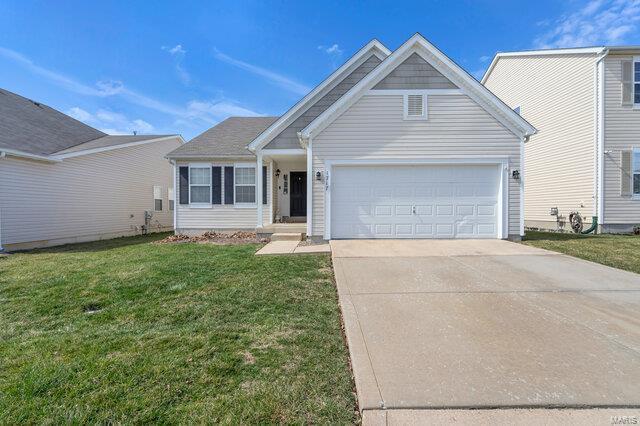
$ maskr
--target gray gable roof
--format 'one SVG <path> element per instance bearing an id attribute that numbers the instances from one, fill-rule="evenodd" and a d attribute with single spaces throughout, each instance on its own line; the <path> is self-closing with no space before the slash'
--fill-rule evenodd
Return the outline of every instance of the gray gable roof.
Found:
<path id="1" fill-rule="evenodd" d="M 0 148 L 10 149 L 37 155 L 49 155 L 92 140 L 106 136 L 106 134 L 43 104 L 28 99 L 0 88 Z"/>
<path id="2" fill-rule="evenodd" d="M 279 118 L 277 117 L 230 117 L 196 137 L 167 155 L 170 158 L 209 157 L 255 157 L 246 147 L 249 143 Z"/>

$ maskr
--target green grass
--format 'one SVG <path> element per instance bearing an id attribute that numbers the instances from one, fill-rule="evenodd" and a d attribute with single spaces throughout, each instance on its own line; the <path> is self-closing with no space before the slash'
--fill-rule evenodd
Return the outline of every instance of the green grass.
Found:
<path id="1" fill-rule="evenodd" d="M 150 244 L 164 235 L 119 239 L 16 254 L 0 259 L 0 424 L 14 423 L 299 423 L 352 423 L 357 420 L 347 351 L 341 333 L 338 304 L 328 255 L 255 257 L 256 245 L 219 246 L 204 244 Z"/>
<path id="2" fill-rule="evenodd" d="M 559 252 L 609 266 L 634 272 L 640 274 L 640 237 L 631 235 L 616 235 L 612 234 L 588 235 L 527 231 L 523 243 L 528 245 Z"/>

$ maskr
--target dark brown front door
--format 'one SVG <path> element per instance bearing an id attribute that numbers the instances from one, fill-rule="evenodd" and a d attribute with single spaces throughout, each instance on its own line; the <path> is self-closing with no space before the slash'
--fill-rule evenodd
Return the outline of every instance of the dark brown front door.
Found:
<path id="1" fill-rule="evenodd" d="M 306 172 L 290 172 L 291 185 L 290 196 L 290 216 L 294 217 L 297 216 L 306 216 L 307 208 L 306 202 L 307 188 L 306 182 L 307 176 Z"/>

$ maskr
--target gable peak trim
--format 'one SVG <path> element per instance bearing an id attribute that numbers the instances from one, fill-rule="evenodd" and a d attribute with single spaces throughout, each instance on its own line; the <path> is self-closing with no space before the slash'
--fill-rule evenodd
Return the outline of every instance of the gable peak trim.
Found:
<path id="1" fill-rule="evenodd" d="M 452 80 L 466 94 L 477 102 L 488 112 L 515 134 L 522 137 L 527 137 L 536 133 L 536 129 L 523 118 L 518 115 L 496 96 L 457 64 L 428 41 L 421 34 L 416 33 L 383 61 L 380 65 L 353 87 L 330 107 L 321 114 L 300 132 L 300 138 L 309 139 L 320 132 L 380 81 L 407 58 L 414 53 L 418 54 L 446 77 Z"/>
<path id="2" fill-rule="evenodd" d="M 368 59 L 370 55 L 374 55 L 383 61 L 391 54 L 391 51 L 379 41 L 374 38 L 359 50 L 348 60 L 340 67 L 332 73 L 270 126 L 247 145 L 247 149 L 253 152 L 263 147 L 267 144 L 289 125 L 315 101 L 323 96 L 337 84 L 340 77 L 348 75 L 348 72 L 360 65 L 359 62 Z"/>

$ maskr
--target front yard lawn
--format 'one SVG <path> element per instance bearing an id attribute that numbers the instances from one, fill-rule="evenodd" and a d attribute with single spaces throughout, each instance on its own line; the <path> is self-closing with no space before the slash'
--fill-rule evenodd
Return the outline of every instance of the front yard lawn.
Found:
<path id="1" fill-rule="evenodd" d="M 587 260 L 640 274 L 640 236 L 607 234 L 597 235 L 585 235 L 562 233 L 527 231 L 523 243 L 529 245 L 566 254 Z"/>
<path id="2" fill-rule="evenodd" d="M 337 299 L 328 255 L 255 257 L 258 245 L 152 244 L 166 235 L 127 238 L 20 253 L 0 259 L 0 424 L 35 423 L 332 423 L 353 423 L 357 417 L 347 351 L 342 338 Z"/>

